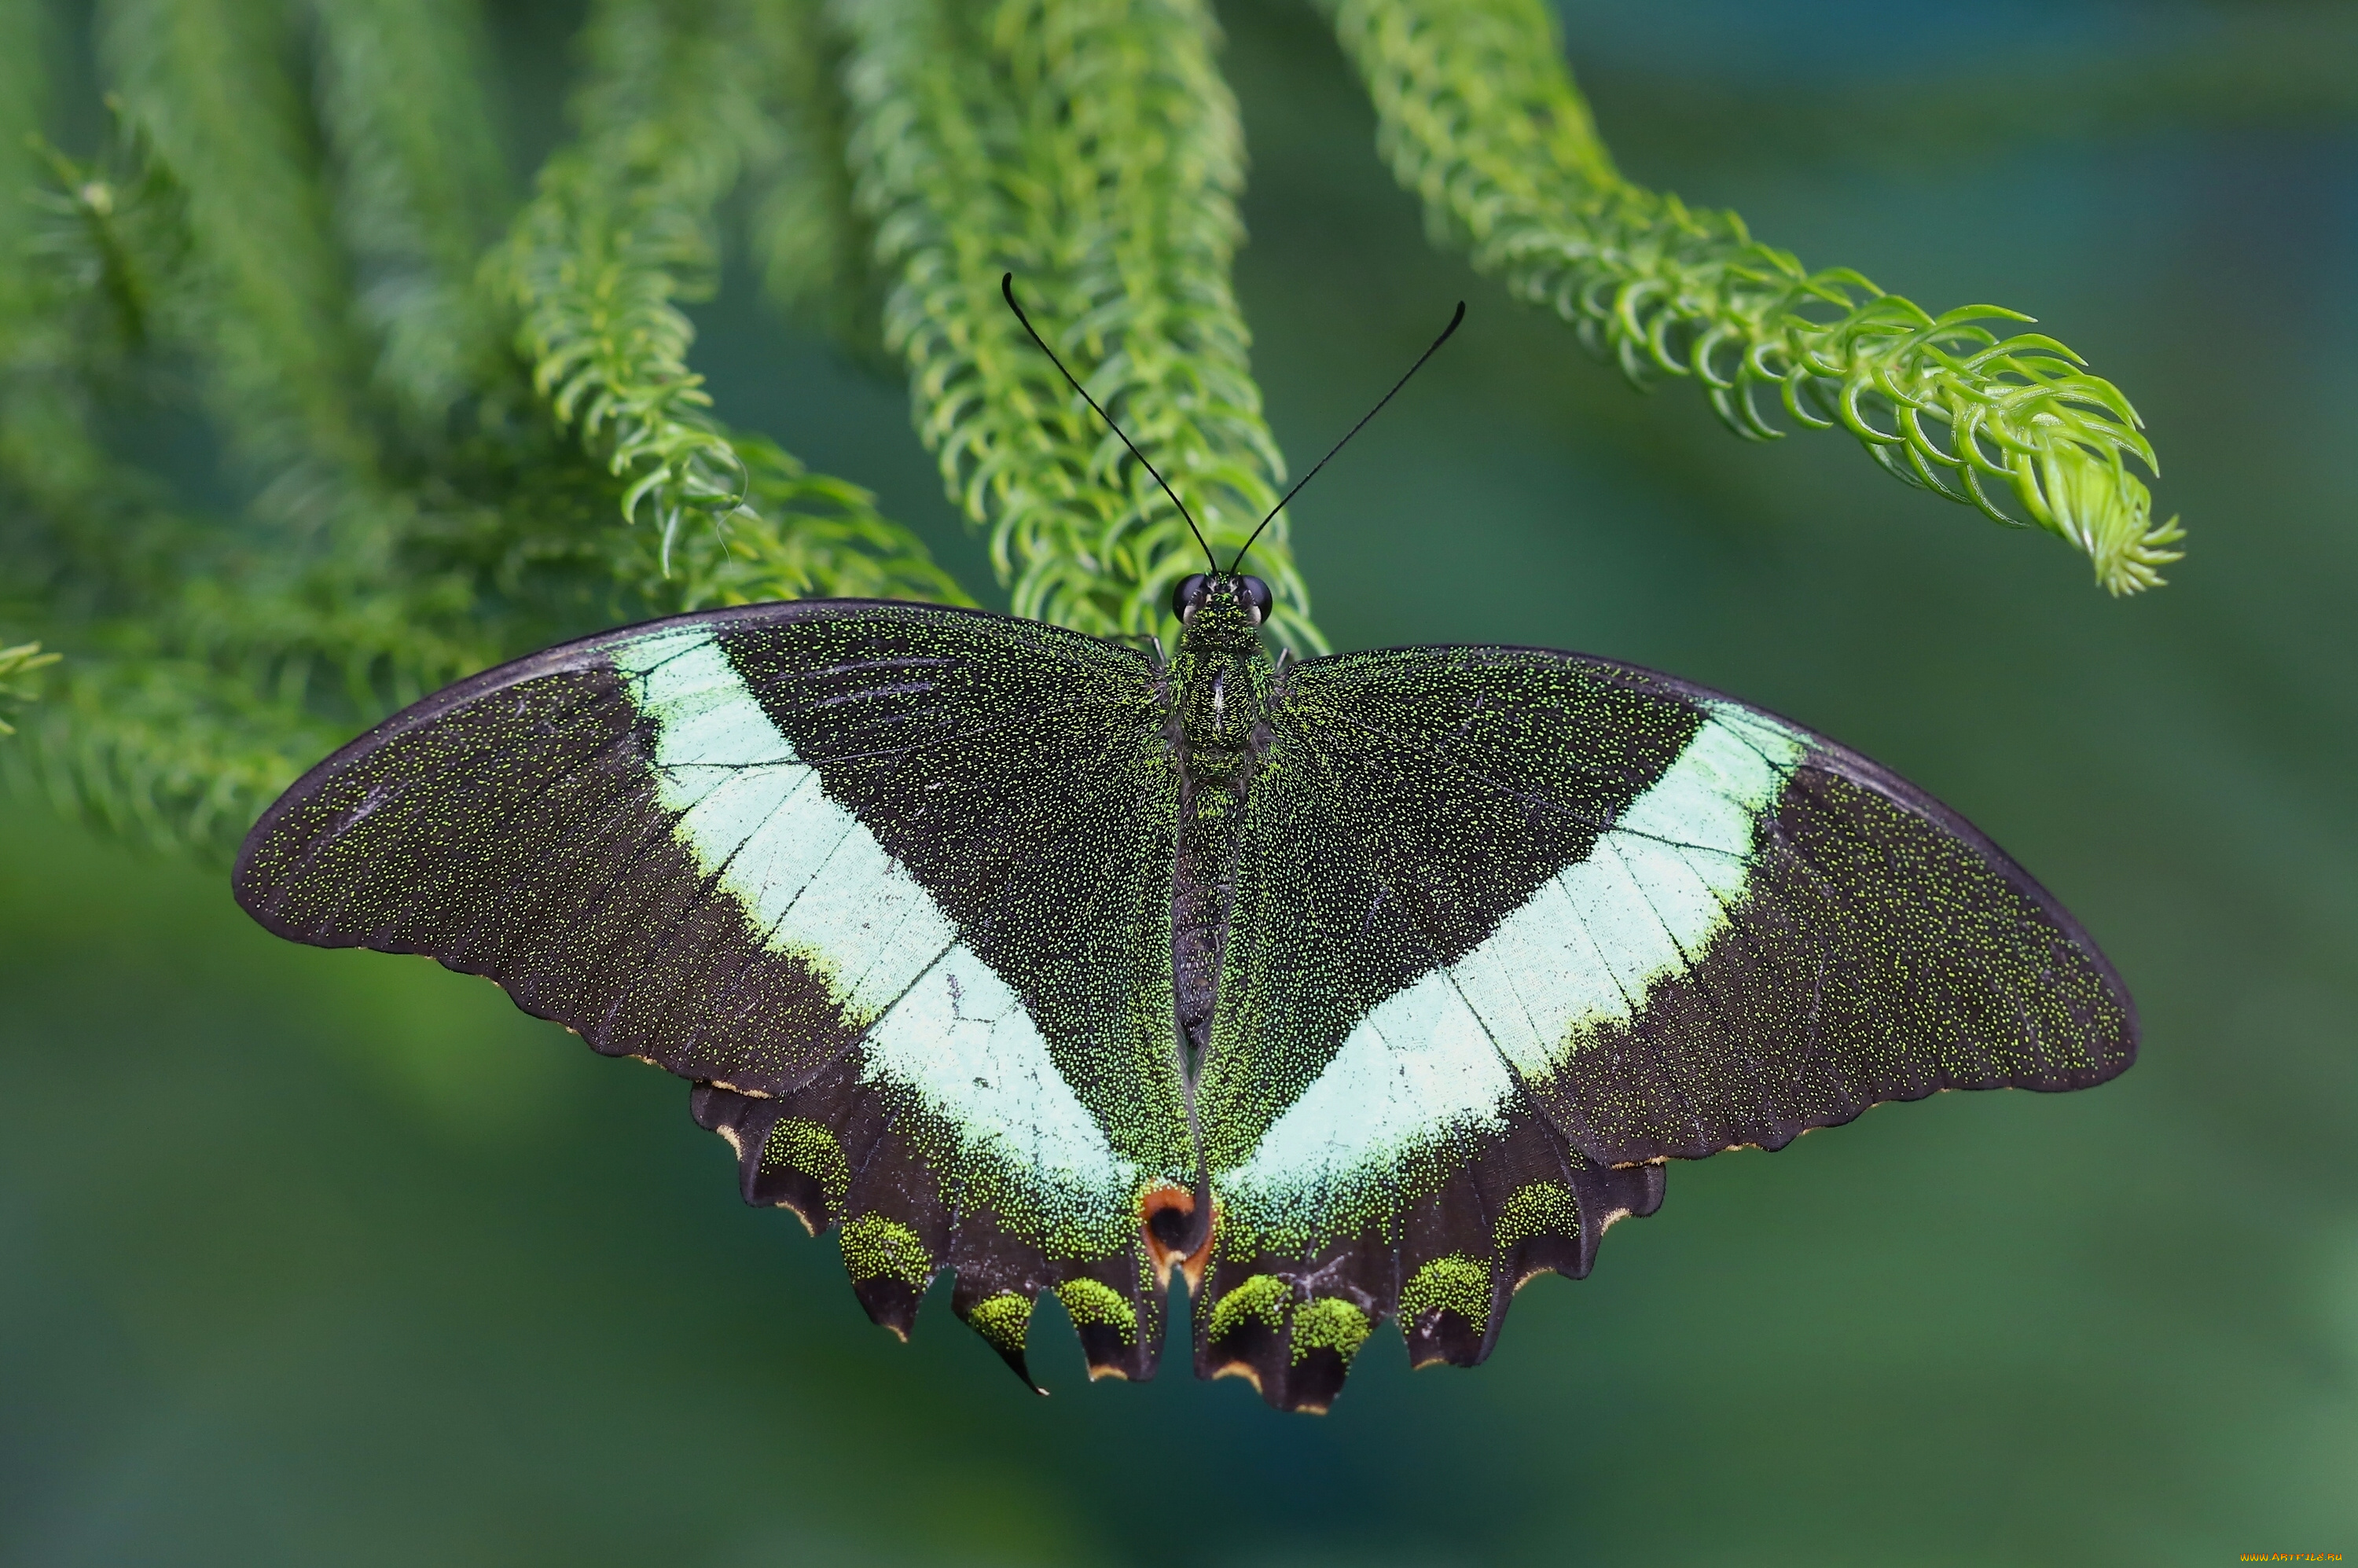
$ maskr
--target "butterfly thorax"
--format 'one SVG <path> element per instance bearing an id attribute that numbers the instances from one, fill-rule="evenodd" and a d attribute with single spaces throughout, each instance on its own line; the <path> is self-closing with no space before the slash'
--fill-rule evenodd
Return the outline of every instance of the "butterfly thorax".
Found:
<path id="1" fill-rule="evenodd" d="M 1178 650 L 1164 672 L 1170 717 L 1166 730 L 1179 767 L 1180 806 L 1174 911 L 1174 979 L 1178 1020 L 1188 1077 L 1192 1080 L 1208 1042 L 1236 880 L 1238 835 L 1252 773 L 1271 737 L 1265 715 L 1275 672 L 1257 630 L 1258 617 L 1242 595 L 1216 589 L 1194 606 L 1183 627 Z"/>
<path id="2" fill-rule="evenodd" d="M 1201 781 L 1240 779 L 1267 738 L 1256 733 L 1262 723 L 1272 666 L 1256 629 L 1236 600 L 1221 598 L 1205 603 L 1183 628 L 1179 648 L 1168 669 L 1174 738 L 1185 764 Z"/>

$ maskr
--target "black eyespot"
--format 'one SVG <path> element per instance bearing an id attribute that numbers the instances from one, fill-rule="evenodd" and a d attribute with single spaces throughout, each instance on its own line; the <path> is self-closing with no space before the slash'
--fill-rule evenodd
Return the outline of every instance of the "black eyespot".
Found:
<path id="1" fill-rule="evenodd" d="M 1251 624 L 1258 626 L 1265 621 L 1273 607 L 1273 594 L 1269 585 L 1258 577 L 1245 576 L 1239 581 L 1239 593 Z"/>
<path id="2" fill-rule="evenodd" d="M 1174 589 L 1172 600 L 1173 612 L 1184 622 L 1190 619 L 1193 612 L 1207 596 L 1212 579 L 1206 574 L 1197 573 L 1188 576 L 1178 582 Z"/>

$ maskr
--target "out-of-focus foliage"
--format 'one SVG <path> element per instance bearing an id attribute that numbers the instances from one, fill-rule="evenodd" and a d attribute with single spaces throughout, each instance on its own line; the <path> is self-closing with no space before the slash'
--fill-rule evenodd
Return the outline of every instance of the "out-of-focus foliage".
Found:
<path id="1" fill-rule="evenodd" d="M 905 362 L 917 428 L 1019 611 L 1121 636 L 1157 630 L 1173 580 L 1202 562 L 1177 509 L 1022 335 L 997 295 L 1011 270 L 1056 349 L 1163 471 L 1218 548 L 1234 548 L 1274 503 L 1284 468 L 1263 417 L 1231 276 L 1246 153 L 1205 0 L 592 0 L 578 39 L 568 133 L 534 172 L 511 167 L 494 110 L 491 31 L 477 0 L 96 0 L 94 10 L 24 0 L 0 8 L 0 148 L 26 148 L 0 232 L 0 643 L 61 655 L 37 681 L 20 659 L 0 768 L 84 816 L 158 844 L 223 852 L 276 791 L 345 734 L 458 676 L 600 624 L 709 605 L 806 594 L 972 600 L 859 483 L 810 471 L 791 452 L 795 432 L 751 433 L 713 406 L 682 306 L 713 297 L 725 260 L 741 255 L 773 304 L 824 325 L 866 360 Z M 1638 374 L 1695 374 L 1740 433 L 1768 434 L 1768 416 L 1846 426 L 1901 478 L 2047 525 L 2086 549 L 2115 591 L 2148 583 L 2170 540 L 2123 460 L 2153 460 L 2125 401 L 2048 339 L 1996 339 L 1991 308 L 1931 318 L 1846 272 L 1807 274 L 1725 214 L 1699 213 L 1620 180 L 1595 138 L 1534 0 L 1343 0 L 1333 18 L 1374 94 L 1388 154 L 1447 235 Z M 1281 514 L 1250 557 L 1278 590 L 1275 634 L 1303 651 L 1323 648 Z M 55 63 L 87 46 L 108 108 L 57 99 Z"/>
<path id="2" fill-rule="evenodd" d="M 13 733 L 13 727 L 5 717 L 13 705 L 33 700 L 38 694 L 31 678 L 39 669 L 58 662 L 59 654 L 42 653 L 38 642 L 0 649 L 0 734 Z"/>
<path id="3" fill-rule="evenodd" d="M 774 186 L 778 158 L 752 46 L 802 25 L 787 6 L 600 5 L 591 19 L 578 137 L 550 158 L 535 197 L 514 211 L 489 121 L 479 15 L 466 3 L 324 2 L 302 16 L 243 0 L 120 0 L 98 19 L 115 131 L 89 161 L 41 144 L 33 201 L 16 205 L 0 373 L 0 449 L 11 519 L 0 546 L 0 626 L 38 634 L 65 659 L 5 763 L 73 810 L 154 842 L 224 852 L 278 789 L 353 729 L 460 675 L 598 624 L 720 603 L 811 594 L 969 600 L 860 485 L 809 471 L 778 443 L 712 421 L 685 359 L 693 332 L 671 301 L 708 288 L 718 249 L 716 210 L 752 165 Z M 123 429 L 194 416 L 222 447 L 234 507 L 194 503 L 142 467 Z M 26 135 L 43 121 L 36 72 L 10 98 Z"/>

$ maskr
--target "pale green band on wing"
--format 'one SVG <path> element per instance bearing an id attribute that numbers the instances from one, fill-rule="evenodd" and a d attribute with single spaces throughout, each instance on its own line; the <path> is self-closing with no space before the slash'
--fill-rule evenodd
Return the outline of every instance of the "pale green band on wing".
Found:
<path id="1" fill-rule="evenodd" d="M 1513 1092 L 1513 1081 L 1477 1019 L 1444 972 L 1437 970 L 1379 1005 L 1359 1022 L 1323 1071 L 1264 1133 L 1247 1162 L 1219 1179 L 1225 1208 L 1255 1231 L 1305 1235 L 1378 1204 L 1396 1173 L 1421 1150 L 1478 1130 L 1499 1128 L 1499 1112 Z"/>
<path id="2" fill-rule="evenodd" d="M 1627 809 L 1587 858 L 1559 871 L 1449 972 L 1504 1056 L 1527 1078 L 1550 1076 L 1604 1024 L 1626 1024 L 1643 1008 L 1650 987 L 1686 969 L 1725 928 L 1749 877 L 1757 819 L 1774 799 L 1805 748 L 1798 735 L 1731 706 L 1718 705 L 1670 769 Z"/>
<path id="3" fill-rule="evenodd" d="M 1266 1130 L 1245 1162 L 1217 1178 L 1224 1200 L 1238 1220 L 1259 1231 L 1333 1233 L 1366 1224 L 1391 1175 L 1502 1124 L 1520 1076 L 1541 1079 L 1558 1069 L 1601 1026 L 1633 1019 L 1653 985 L 1685 969 L 1725 926 L 1748 877 L 1756 824 L 1805 751 L 1803 740 L 1783 727 L 1728 705 L 1714 705 L 1710 717 L 1663 775 L 1627 808 L 1585 859 L 1562 869 L 1465 957 L 1385 1000 L 1361 1020 L 1314 1080 Z"/>
<path id="4" fill-rule="evenodd" d="M 859 820 L 826 795 L 816 771 L 801 763 L 708 631 L 699 628 L 659 634 L 616 649 L 616 664 L 641 676 L 636 702 L 658 725 L 654 759 L 661 804 L 682 815 L 675 831 L 741 903 L 772 950 L 794 954 L 824 976 L 849 1018 L 860 1027 L 879 1019 L 957 939 L 952 924 L 925 892 L 902 871 Z"/>
<path id="5" fill-rule="evenodd" d="M 1092 1231 L 1124 1222 L 1136 1174 L 1055 1068 L 1045 1042 L 1018 996 L 957 935 L 952 921 L 854 815 L 834 801 L 767 716 L 708 629 L 692 626 L 620 643 L 611 656 L 633 680 L 633 702 L 656 726 L 654 757 L 660 804 L 679 816 L 674 830 L 701 868 L 739 901 L 770 949 L 800 959 L 826 980 L 849 1025 L 869 1031 L 862 1044 L 862 1081 L 888 1080 L 914 1093 L 957 1137 L 957 1161 L 987 1160 L 998 1172 L 964 1171 L 1037 1212 L 1029 1217 L 1048 1231 Z"/>

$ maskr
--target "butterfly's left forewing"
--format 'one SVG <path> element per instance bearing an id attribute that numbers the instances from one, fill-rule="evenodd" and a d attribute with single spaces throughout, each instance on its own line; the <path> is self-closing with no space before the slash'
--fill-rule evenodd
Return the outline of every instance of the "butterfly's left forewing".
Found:
<path id="1" fill-rule="evenodd" d="M 305 941 L 421 953 L 498 980 L 527 1010 L 567 1024 L 607 1054 L 640 1055 L 696 1082 L 695 1114 L 737 1147 L 746 1199 L 791 1206 L 814 1226 L 838 1226 L 846 1266 L 871 1314 L 904 1333 L 933 1275 L 956 1269 L 955 1308 L 1019 1369 L 1032 1304 L 1044 1289 L 1062 1298 L 1098 1370 L 1144 1376 L 1153 1365 L 1162 1314 L 1140 1238 L 1141 1195 L 1162 1184 L 1192 1191 L 1197 1167 L 1180 1090 L 1170 980 L 1173 773 L 1144 662 L 1128 650 L 1034 622 L 907 605 L 798 603 L 685 617 L 552 650 L 433 697 L 321 763 L 255 827 L 236 873 L 240 900 L 270 928 Z"/>
<path id="2" fill-rule="evenodd" d="M 1418 1360 L 1478 1361 L 1493 1343 L 1508 1295 L 1537 1271 L 1585 1274 L 1605 1226 L 1660 1202 L 1660 1159 L 1785 1141 L 1883 1101 L 1953 1087 L 2074 1087 L 2113 1076 L 2134 1055 L 2135 1014 L 2110 968 L 2055 902 L 1961 818 L 1863 758 L 1727 698 L 1630 667 L 1536 649 L 1431 648 L 1335 656 L 1299 666 L 1277 688 L 1248 808 L 1220 1005 L 1196 1098 L 1219 1232 L 1197 1334 L 1202 1368 L 1249 1371 L 1276 1403 L 1324 1405 L 1373 1322 L 1396 1315 Z"/>

